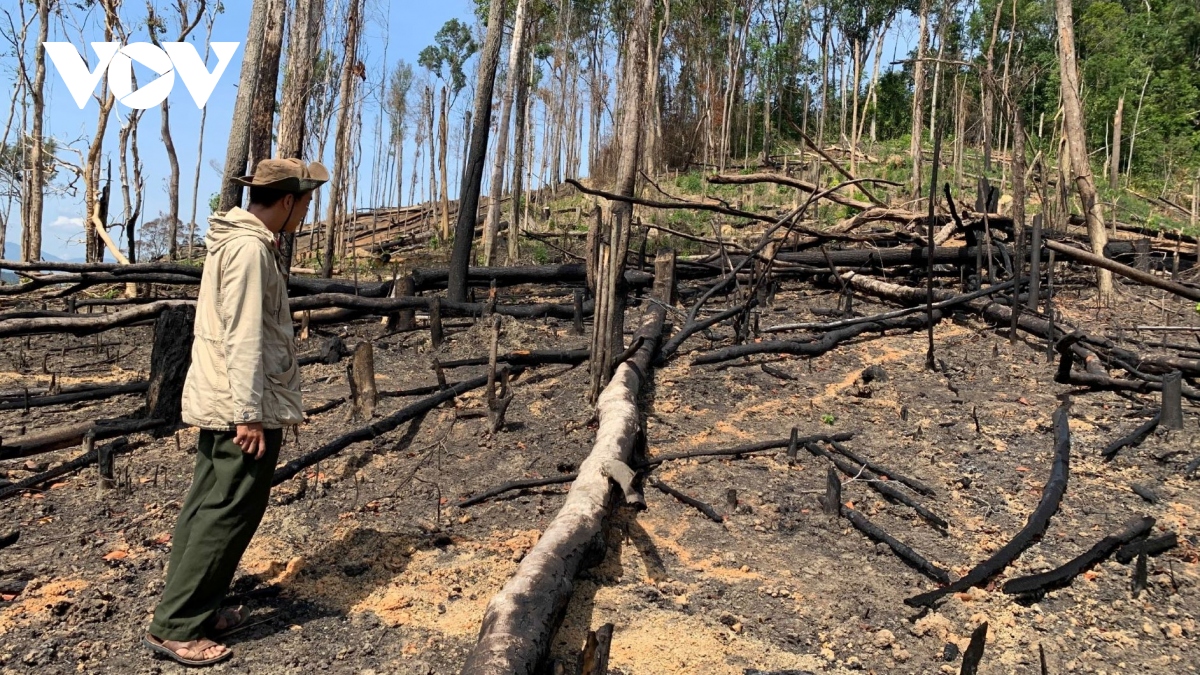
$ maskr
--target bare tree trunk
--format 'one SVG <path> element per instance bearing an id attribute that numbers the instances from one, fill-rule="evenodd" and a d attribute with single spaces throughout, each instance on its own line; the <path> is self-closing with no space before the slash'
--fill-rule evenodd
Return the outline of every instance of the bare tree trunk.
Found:
<path id="1" fill-rule="evenodd" d="M 352 114 L 357 105 L 355 101 L 356 91 L 355 79 L 359 77 L 357 69 L 357 54 L 361 31 L 361 14 L 363 0 L 350 0 L 346 18 L 347 30 L 344 41 L 344 58 L 339 89 L 339 107 L 335 136 L 334 167 L 330 182 L 329 199 L 326 224 L 325 249 L 322 261 L 322 277 L 332 278 L 334 258 L 338 248 L 337 233 L 346 210 L 344 190 L 348 187 L 349 164 L 352 160 L 350 149 Z"/>
<path id="2" fill-rule="evenodd" d="M 1154 69 L 1150 68 L 1147 72 L 1136 111 L 1132 132 L 1130 135 L 1130 146 L 1127 160 L 1126 177 L 1125 185 L 1128 186 L 1132 176 L 1134 153 L 1134 144 L 1138 131 L 1140 116 L 1148 83 Z"/>
<path id="3" fill-rule="evenodd" d="M 913 99 L 911 111 L 912 123 L 910 145 L 910 155 L 912 164 L 911 185 L 911 193 L 914 199 L 919 199 L 922 191 L 922 156 L 921 151 L 923 132 L 923 106 L 925 82 L 925 60 L 928 47 L 928 15 L 929 11 L 928 0 L 921 0 L 919 14 L 919 31 L 917 53 L 917 58 L 913 66 L 914 78 Z"/>
<path id="4" fill-rule="evenodd" d="M 307 131 L 307 111 L 311 96 L 313 67 L 320 41 L 325 0 L 295 0 L 291 24 L 288 28 L 288 51 L 280 109 L 278 132 L 278 155 L 283 158 L 300 158 L 304 148 Z"/>
<path id="5" fill-rule="evenodd" d="M 1072 174 L 1080 197 L 1081 206 L 1087 222 L 1088 233 L 1093 254 L 1102 255 L 1107 237 L 1086 148 L 1085 131 L 1077 70 L 1071 0 L 1056 0 L 1056 17 L 1058 26 L 1060 67 L 1064 113 L 1064 129 L 1070 149 Z M 1114 292 L 1111 271 L 1098 268 L 1098 292 L 1103 302 L 1110 301 Z"/>
<path id="6" fill-rule="evenodd" d="M 54 0 L 38 0 L 39 37 L 35 51 L 35 74 L 30 92 L 33 105 L 33 117 L 29 145 L 27 186 L 25 192 L 27 204 L 22 237 L 22 261 L 34 261 L 41 259 L 45 172 L 44 145 L 43 131 L 45 107 L 44 88 L 46 72 L 45 61 L 45 50 L 40 46 L 48 40 L 49 12 Z"/>
<path id="7" fill-rule="evenodd" d="M 1123 114 L 1124 96 L 1119 98 L 1117 109 L 1114 117 L 1112 147 L 1109 184 L 1110 189 L 1114 191 L 1118 189 L 1119 179 L 1120 173 L 1119 168 L 1121 157 L 1121 135 Z"/>
<path id="8" fill-rule="evenodd" d="M 449 210 L 447 168 L 448 132 L 448 92 L 444 85 L 441 92 L 441 102 L 439 124 L 439 151 L 441 218 L 442 241 L 448 241 L 450 237 Z"/>
<path id="9" fill-rule="evenodd" d="M 471 261 L 471 253 L 491 121 L 492 98 L 499 57 L 504 18 L 504 0 L 491 0 L 487 24 L 488 28 L 480 59 L 475 96 L 472 133 L 467 150 L 459 193 L 459 207 L 449 271 L 447 298 L 451 301 L 462 302 L 466 300 L 468 271 Z"/>
<path id="10" fill-rule="evenodd" d="M 624 338 L 624 272 L 632 218 L 632 205 L 624 200 L 612 203 L 608 232 L 599 232 L 599 223 L 595 223 L 592 238 L 596 243 L 598 264 L 594 279 L 596 299 L 591 347 L 589 402 L 595 403 L 611 376 L 615 358 L 622 351 Z M 639 0 L 632 19 L 625 49 L 626 59 L 621 86 L 620 149 L 617 168 L 615 193 L 629 197 L 634 195 L 640 153 L 641 121 L 647 66 L 647 42 L 653 11 L 654 0 Z"/>
<path id="11" fill-rule="evenodd" d="M 224 212 L 241 203 L 242 187 L 227 179 L 232 176 L 244 175 L 246 171 L 251 129 L 250 125 L 251 111 L 254 99 L 259 94 L 258 79 L 262 57 L 269 0 L 253 0 L 239 80 L 238 92 L 235 103 L 227 148 L 218 212 Z"/>
<path id="12" fill-rule="evenodd" d="M 998 2 L 995 12 L 989 44 L 986 55 L 985 75 L 982 90 L 983 158 L 985 175 L 991 171 L 994 118 L 994 90 L 995 86 L 994 71 L 994 51 L 1004 2 Z"/>
<path id="13" fill-rule="evenodd" d="M 529 89 L 532 76 L 532 60 L 530 56 L 530 38 L 522 39 L 515 82 L 516 92 L 516 111 L 512 183 L 512 215 L 509 229 L 508 252 L 509 264 L 516 265 L 519 258 L 519 244 L 520 234 L 523 230 L 523 207 L 526 200 L 524 193 L 525 186 L 524 179 L 528 143 L 527 136 L 529 97 Z M 525 23 L 532 23 L 528 18 Z"/>
<path id="14" fill-rule="evenodd" d="M 494 258 L 496 241 L 501 217 L 501 203 L 504 178 L 504 170 L 507 158 L 508 134 L 515 91 L 523 75 L 520 71 L 520 58 L 524 41 L 526 0 L 518 0 L 515 12 L 514 27 L 508 59 L 507 80 L 502 102 L 489 187 L 489 202 L 484 228 L 483 249 L 483 266 L 491 266 Z M 510 241 L 516 241 L 517 235 L 510 221 L 509 234 Z"/>
<path id="15" fill-rule="evenodd" d="M 259 69 L 256 95 L 251 107 L 251 126 L 249 150 L 250 167 L 254 167 L 260 161 L 271 157 L 272 142 L 280 61 L 285 26 L 286 0 L 268 0 L 267 16 L 264 32 L 261 60 Z"/>

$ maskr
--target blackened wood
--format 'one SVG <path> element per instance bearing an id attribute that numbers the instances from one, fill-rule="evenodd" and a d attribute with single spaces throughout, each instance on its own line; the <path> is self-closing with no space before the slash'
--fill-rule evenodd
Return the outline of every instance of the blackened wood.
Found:
<path id="1" fill-rule="evenodd" d="M 584 326 L 584 315 L 583 311 L 584 301 L 582 288 L 573 290 L 573 330 L 575 335 L 584 335 L 585 331 Z"/>
<path id="2" fill-rule="evenodd" d="M 568 364 L 573 365 L 581 363 L 587 360 L 590 353 L 589 349 L 578 349 L 576 350 L 523 350 L 497 355 L 496 361 L 503 364 L 529 366 L 551 364 Z M 440 362 L 441 366 L 446 369 L 470 366 L 488 365 L 489 357 L 475 357 L 471 358 Z"/>
<path id="3" fill-rule="evenodd" d="M 785 448 L 789 446 L 791 440 L 786 438 L 757 442 L 728 448 L 692 451 L 653 457 L 636 467 L 642 469 L 659 465 L 665 462 L 702 457 L 721 456 L 736 456 L 756 453 L 774 449 Z M 838 440 L 851 440 L 855 434 L 848 432 L 841 432 L 832 436 L 821 434 L 802 437 L 798 438 L 798 443 L 802 445 L 830 438 Z"/>
<path id="4" fill-rule="evenodd" d="M 74 315 L 67 317 L 41 317 L 11 319 L 0 322 L 0 338 L 56 333 L 64 333 L 79 336 L 89 335 L 154 320 L 164 309 L 184 305 L 195 304 L 190 300 L 162 300 L 153 303 L 117 312 L 88 315 Z"/>
<path id="5" fill-rule="evenodd" d="M 481 503 L 501 494 L 511 491 L 566 483 L 570 483 L 578 477 L 577 472 L 560 476 L 546 478 L 518 480 L 508 482 L 462 501 L 458 504 L 458 508 L 466 508 Z"/>
<path id="6" fill-rule="evenodd" d="M 1115 556 L 1117 561 L 1122 564 L 1127 564 L 1139 555 L 1157 556 L 1178 545 L 1178 535 L 1174 532 L 1169 532 L 1161 536 L 1129 543 L 1121 547 Z"/>
<path id="7" fill-rule="evenodd" d="M 1069 477 L 1070 437 L 1068 411 L 1069 401 L 1058 408 L 1053 415 L 1054 457 L 1050 474 L 1038 504 L 1022 529 L 996 553 L 976 566 L 958 581 L 939 589 L 908 598 L 903 602 L 912 607 L 929 607 L 948 594 L 964 591 L 976 585 L 981 585 L 1004 569 L 1045 532 L 1051 518 L 1057 511 L 1066 489 Z"/>
<path id="8" fill-rule="evenodd" d="M 1160 425 L 1169 430 L 1178 430 L 1183 429 L 1182 394 L 1182 374 L 1177 370 L 1164 376 L 1162 384 L 1162 400 Z"/>
<path id="9" fill-rule="evenodd" d="M 1151 504 L 1157 504 L 1160 500 L 1159 496 L 1149 486 L 1134 483 L 1129 486 L 1133 492 L 1146 501 Z"/>
<path id="10" fill-rule="evenodd" d="M 147 391 L 149 382 L 133 382 L 127 384 L 105 387 L 92 387 L 55 395 L 29 397 L 26 401 L 21 399 L 0 401 L 0 410 L 16 410 L 65 404 L 86 401 L 100 400 L 120 395 L 143 393 Z"/>
<path id="11" fill-rule="evenodd" d="M 1183 471 L 1185 478 L 1192 478 L 1193 476 L 1200 467 L 1200 457 L 1197 457 L 1188 463 L 1185 467 Z"/>
<path id="12" fill-rule="evenodd" d="M 471 267 L 468 273 L 468 282 L 471 286 L 488 287 L 493 281 L 499 287 L 506 287 L 528 284 L 562 284 L 583 286 L 586 282 L 586 266 L 582 264 L 563 264 L 557 265 L 502 267 Z M 417 269 L 412 272 L 415 290 L 422 291 L 445 289 L 447 285 L 448 273 L 447 269 Z M 654 279 L 653 274 L 631 271 L 625 271 L 625 281 L 632 288 L 643 288 L 651 285 Z"/>
<path id="13" fill-rule="evenodd" d="M 787 448 L 787 457 L 790 462 L 794 462 L 797 457 L 799 446 L 798 428 L 793 426 Z"/>
<path id="14" fill-rule="evenodd" d="M 882 480 L 865 466 L 855 466 L 825 450 L 813 442 L 805 443 L 805 447 L 813 454 L 830 460 L 837 469 L 847 476 L 864 480 L 869 487 L 890 500 L 910 507 L 921 517 L 941 530 L 948 528 L 947 522 L 900 490 Z"/>
<path id="15" fill-rule="evenodd" d="M 386 327 L 389 333 L 412 331 L 416 329 L 415 312 L 411 307 L 387 315 L 387 322 Z M 412 275 L 405 275 L 396 281 L 394 297 L 412 297 L 415 293 L 414 283 Z"/>
<path id="16" fill-rule="evenodd" d="M 873 523 L 857 510 L 847 507 L 843 507 L 840 512 L 855 528 L 874 541 L 885 543 L 904 562 L 936 582 L 944 584 L 950 583 L 949 573 L 933 564 L 917 553 L 911 548 L 890 535 Z"/>
<path id="17" fill-rule="evenodd" d="M 191 355 L 195 314 L 195 306 L 182 306 L 163 310 L 155 322 L 149 381 L 146 397 L 146 417 L 161 419 L 171 426 L 180 422 L 183 391 L 186 375 L 191 363 Z"/>
<path id="18" fill-rule="evenodd" d="M 346 402 L 346 400 L 343 396 L 339 398 L 333 399 L 325 403 L 315 407 L 307 409 L 303 412 L 306 418 L 323 413 L 338 407 Z"/>
<path id="19" fill-rule="evenodd" d="M 444 337 L 443 328 L 441 318 L 441 299 L 434 297 L 429 304 L 429 321 L 432 347 L 436 349 L 443 343 Z"/>
<path id="20" fill-rule="evenodd" d="M 378 399 L 378 392 L 375 379 L 373 348 L 369 341 L 363 341 L 356 346 L 349 368 L 350 399 L 352 404 L 352 419 L 370 419 L 373 415 Z"/>
<path id="21" fill-rule="evenodd" d="M 709 328 L 718 323 L 728 320 L 745 312 L 749 306 L 753 306 L 757 299 L 751 299 L 746 306 L 739 306 L 728 309 L 706 319 L 688 324 L 679 330 L 662 348 L 659 358 L 660 364 L 672 357 L 685 340 L 695 333 Z"/>
<path id="22" fill-rule="evenodd" d="M 84 455 L 95 453 L 97 459 L 98 477 L 97 487 L 100 492 L 115 488 L 114 471 L 114 459 L 110 445 L 106 444 L 95 447 L 95 435 L 92 431 L 84 435 L 83 444 Z"/>
<path id="23" fill-rule="evenodd" d="M 924 327 L 927 322 L 927 315 L 903 317 L 853 325 L 827 332 L 817 339 L 810 342 L 788 341 L 765 341 L 731 346 L 702 353 L 691 361 L 693 365 L 712 364 L 757 354 L 772 353 L 780 353 L 813 357 L 823 354 L 833 349 L 843 342 L 868 332 L 881 333 L 891 330 L 916 330 Z M 942 318 L 942 311 L 934 310 L 933 314 L 935 322 Z"/>
<path id="24" fill-rule="evenodd" d="M 1077 261 L 1081 262 L 1110 271 L 1142 284 L 1158 288 L 1188 299 L 1194 302 L 1200 302 L 1200 290 L 1171 281 L 1167 281 L 1147 272 L 1143 272 L 1109 259 L 1075 247 L 1048 239 L 1045 244 L 1050 250 L 1055 251 Z"/>
<path id="25" fill-rule="evenodd" d="M 606 623 L 599 628 L 596 632 L 596 640 L 597 644 L 591 670 L 585 671 L 585 675 L 607 675 L 609 656 L 611 649 L 611 642 L 613 637 L 614 625 L 610 623 Z"/>
<path id="26" fill-rule="evenodd" d="M 165 421 L 156 419 L 116 419 L 90 421 L 51 429 L 41 433 L 5 438 L 0 445 L 0 460 L 20 458 L 80 445 L 88 432 L 93 431 L 97 440 L 106 440 L 120 436 L 153 429 L 164 425 Z"/>
<path id="27" fill-rule="evenodd" d="M 54 468 L 27 478 L 0 489 L 0 500 L 4 499 L 90 465 L 97 462 L 97 453 L 94 449 L 85 453 Z M 105 444 L 110 456 L 131 451 L 143 444 L 131 443 L 123 436 Z"/>
<path id="28" fill-rule="evenodd" d="M 829 466 L 827 472 L 826 491 L 823 497 L 823 510 L 826 515 L 837 516 L 841 511 L 841 492 L 842 484 L 838 476 L 837 470 L 833 466 Z"/>
<path id="29" fill-rule="evenodd" d="M 0 549 L 6 548 L 18 542 L 20 535 L 20 530 L 13 530 L 0 535 Z"/>
<path id="30" fill-rule="evenodd" d="M 669 486 L 657 479 L 651 479 L 651 484 L 664 493 L 669 495 L 679 501 L 696 509 L 711 520 L 717 523 L 723 523 L 723 516 L 717 512 L 714 508 L 704 502 L 694 498 Z"/>
<path id="31" fill-rule="evenodd" d="M 918 480 L 914 479 L 882 466 L 852 451 L 840 442 L 835 440 L 828 442 L 836 451 L 860 465 L 865 466 L 872 471 L 887 477 L 888 479 L 900 482 L 917 492 L 927 496 L 935 496 L 936 492 L 932 488 Z"/>
<path id="32" fill-rule="evenodd" d="M 1073 579 L 1109 557 L 1121 546 L 1147 534 L 1155 524 L 1155 519 L 1147 516 L 1134 518 L 1125 524 L 1122 529 L 1103 538 L 1084 553 L 1059 567 L 1043 573 L 1010 579 L 1004 584 L 1002 589 L 1005 594 L 1031 594 L 1042 593 L 1069 585 Z"/>
<path id="33" fill-rule="evenodd" d="M 1129 447 L 1136 447 L 1152 434 L 1159 424 L 1161 419 L 1161 411 L 1155 414 L 1151 419 L 1140 425 L 1131 433 L 1110 443 L 1102 450 L 1101 455 L 1105 460 L 1112 460 L 1120 450 Z"/>
<path id="34" fill-rule="evenodd" d="M 277 485 L 293 477 L 304 469 L 332 456 L 354 443 L 373 439 L 393 430 L 402 424 L 418 416 L 426 413 L 468 391 L 487 385 L 487 377 L 483 376 L 459 383 L 438 393 L 414 403 L 384 418 L 334 439 L 316 450 L 298 458 L 277 469 L 272 480 L 272 485 Z"/>
<path id="35" fill-rule="evenodd" d="M 976 675 L 984 653 L 988 629 L 988 623 L 984 622 L 973 631 L 969 644 L 963 655 L 963 663 L 960 671 L 960 675 Z"/>
<path id="36" fill-rule="evenodd" d="M 413 297 L 377 298 L 336 293 L 307 296 L 290 301 L 290 307 L 295 312 L 332 308 L 340 308 L 346 312 L 356 312 L 366 315 L 370 314 L 383 315 L 407 308 L 432 311 L 432 304 L 437 300 L 441 316 L 461 316 L 476 317 L 484 315 L 488 309 L 486 303 L 472 302 L 453 302 L 437 297 Z M 516 318 L 535 318 L 550 317 L 564 319 L 573 319 L 574 310 L 572 304 L 540 303 L 536 304 L 505 304 L 495 306 L 495 313 Z M 586 315 L 591 313 L 594 303 L 588 300 L 583 308 Z M 0 324 L 1 333 L 5 324 Z"/>

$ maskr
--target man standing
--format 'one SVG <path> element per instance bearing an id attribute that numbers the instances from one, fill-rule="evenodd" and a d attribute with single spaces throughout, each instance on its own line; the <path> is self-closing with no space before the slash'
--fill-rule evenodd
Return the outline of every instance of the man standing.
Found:
<path id="1" fill-rule="evenodd" d="M 207 252 L 197 304 L 191 366 L 187 374 L 182 403 L 182 420 L 200 428 L 193 482 L 175 528 L 166 584 L 144 643 L 156 653 L 186 665 L 209 665 L 230 658 L 232 650 L 212 640 L 244 622 L 249 614 L 243 607 L 220 608 L 238 565 L 265 512 L 285 427 L 302 422 L 299 368 L 295 356 L 285 270 L 276 240 L 281 232 L 293 233 L 305 216 L 313 191 L 330 178 L 320 163 L 305 164 L 297 159 L 266 159 L 259 163 L 254 174 L 233 181 L 250 188 L 248 209 L 235 208 L 211 217 L 206 239 Z"/>

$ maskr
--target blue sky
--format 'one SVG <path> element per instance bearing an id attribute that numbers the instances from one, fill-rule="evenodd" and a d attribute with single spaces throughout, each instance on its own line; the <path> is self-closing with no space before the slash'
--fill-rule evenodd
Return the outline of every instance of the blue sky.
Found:
<path id="1" fill-rule="evenodd" d="M 391 3 L 381 0 L 368 0 L 362 60 L 368 69 L 368 86 L 377 85 L 400 58 L 414 65 L 418 54 L 446 20 L 454 17 L 473 22 L 470 0 Z M 225 0 L 225 11 L 216 17 L 211 41 L 233 41 L 242 43 L 208 101 L 196 221 L 203 223 L 210 195 L 219 190 L 221 176 L 211 165 L 223 166 L 251 6 L 249 1 Z M 71 149 L 59 153 L 64 160 L 79 165 L 95 133 L 99 107 L 95 97 L 80 111 L 53 65 L 47 60 L 45 128 L 49 134 Z M 173 138 L 181 167 L 180 218 L 186 222 L 191 212 L 191 197 L 201 114 L 178 77 L 170 99 L 170 120 Z M 82 257 L 83 182 L 74 196 L 53 189 L 45 197 L 44 252 L 62 258 Z M 161 123 L 157 107 L 144 112 L 139 128 L 139 149 L 144 165 L 146 192 L 142 221 L 152 219 L 167 208 L 167 182 L 169 167 L 159 131 Z M 86 42 L 103 40 L 97 8 L 88 15 L 79 12 L 61 21 L 52 20 L 50 40 L 73 42 L 92 66 L 96 58 Z M 113 160 L 114 186 L 109 220 L 118 220 L 122 209 L 117 164 L 118 130 L 131 110 L 118 103 L 109 118 L 103 155 Z M 370 98 L 365 106 L 362 138 L 363 154 L 359 198 L 364 204 L 369 193 L 369 177 L 379 104 Z M 147 41 L 142 3 L 125 3 L 124 17 L 140 23 L 131 35 L 130 42 Z M 0 54 L 0 83 L 15 89 L 16 59 L 6 50 Z M 188 38 L 204 56 L 205 26 L 203 21 Z M 17 7 L 6 0 L 0 6 L 0 20 L 7 26 L 6 10 L 18 21 Z M 11 218 L 7 239 L 11 243 L 19 243 L 19 224 Z M 327 16 L 340 16 L 340 0 L 327 0 Z M 153 73 L 134 64 L 139 83 L 152 80 Z M 170 14 L 169 38 L 178 31 L 176 15 Z M 411 139 L 405 151 L 406 166 L 412 159 Z M 83 40 L 74 24 L 86 21 Z M 174 3 L 155 0 L 166 13 Z M 34 29 L 28 41 L 30 55 L 37 34 Z M 207 64 L 210 69 L 217 63 L 214 55 Z"/>

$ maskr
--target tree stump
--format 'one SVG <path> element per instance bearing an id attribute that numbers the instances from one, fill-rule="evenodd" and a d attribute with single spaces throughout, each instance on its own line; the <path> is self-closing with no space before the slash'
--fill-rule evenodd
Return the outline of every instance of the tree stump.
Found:
<path id="1" fill-rule="evenodd" d="M 1179 430 L 1184 428 L 1181 398 L 1182 390 L 1182 372 L 1175 371 L 1163 376 L 1162 403 L 1160 424 L 1164 429 Z"/>
<path id="2" fill-rule="evenodd" d="M 370 419 L 373 415 L 378 398 L 378 394 L 375 379 L 373 356 L 373 349 L 370 342 L 365 341 L 358 344 L 348 367 L 348 380 L 350 387 L 351 419 Z"/>
<path id="3" fill-rule="evenodd" d="M 386 320 L 386 328 L 389 333 L 404 332 L 415 330 L 415 311 L 411 309 L 406 309 L 387 315 Z M 415 293 L 415 285 L 412 275 L 406 275 L 396 280 L 392 297 L 412 297 Z"/>
<path id="4" fill-rule="evenodd" d="M 164 420 L 168 426 L 180 423 L 183 388 L 187 372 L 190 366 L 195 312 L 194 306 L 180 306 L 163 310 L 156 319 L 151 359 L 151 372 L 146 398 L 146 418 Z"/>

